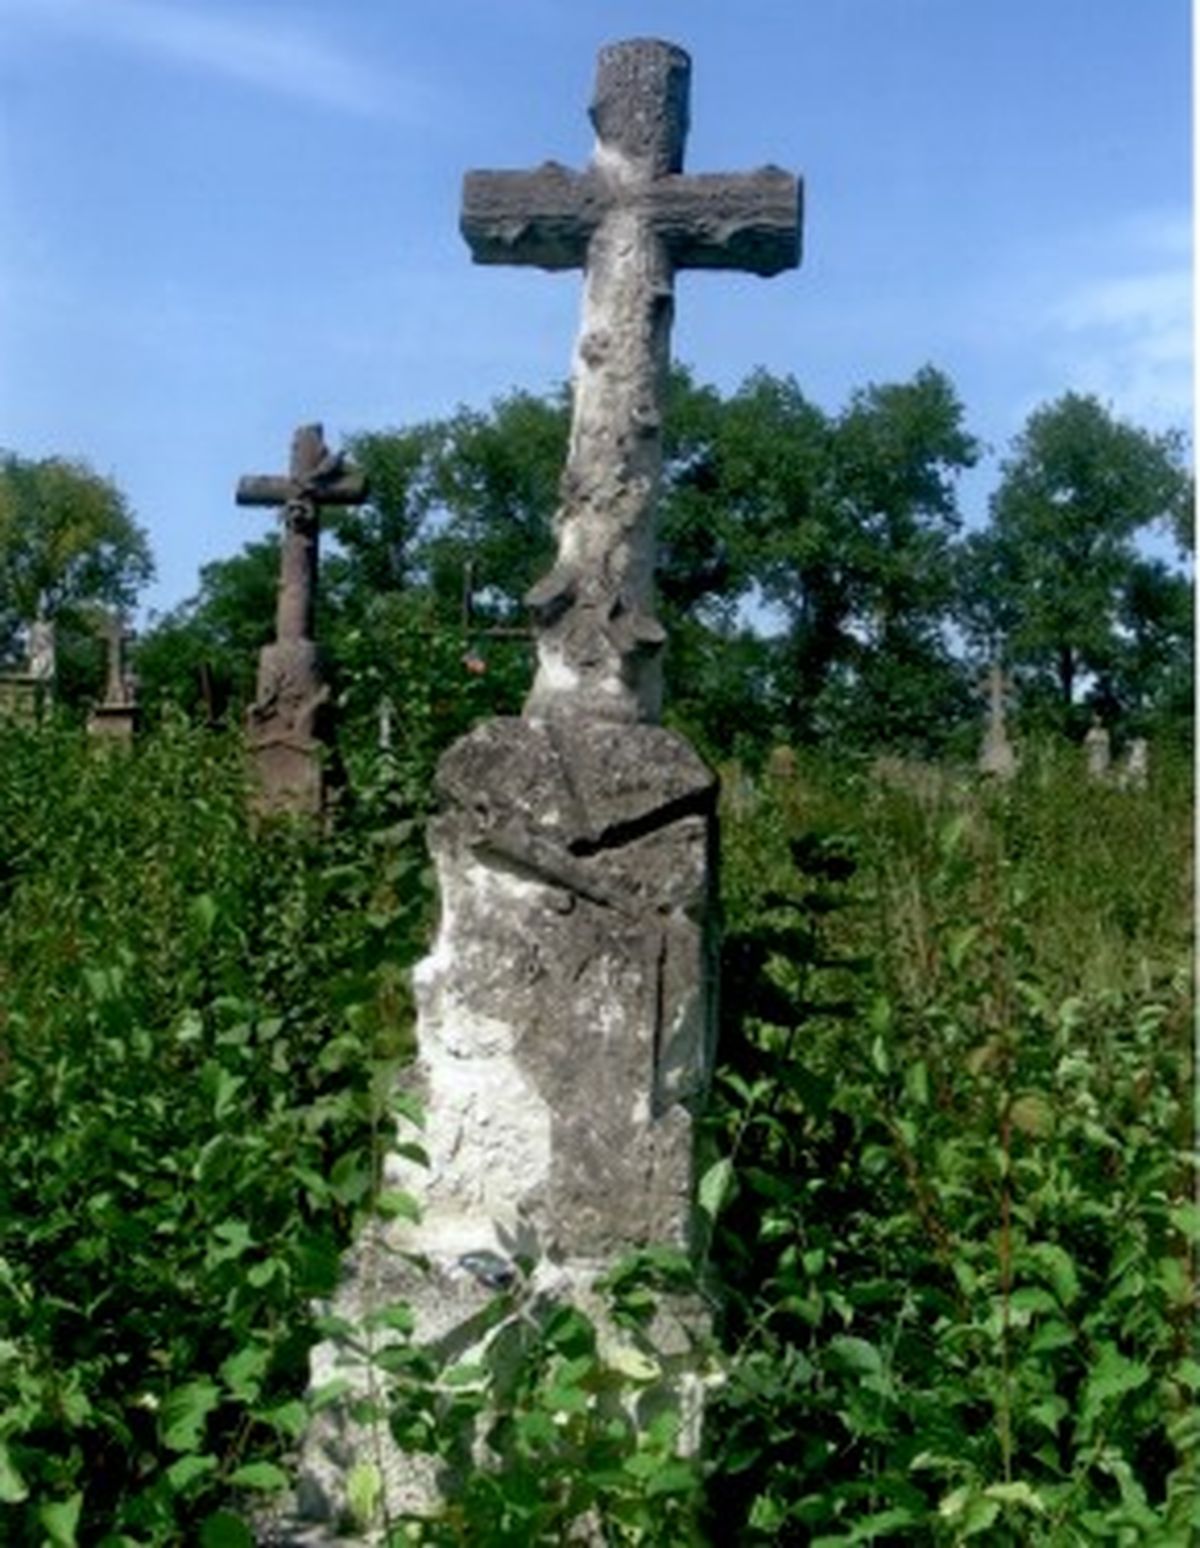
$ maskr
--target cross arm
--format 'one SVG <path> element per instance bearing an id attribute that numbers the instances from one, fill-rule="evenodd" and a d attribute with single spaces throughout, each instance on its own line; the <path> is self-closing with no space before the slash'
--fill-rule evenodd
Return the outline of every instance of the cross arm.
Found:
<path id="1" fill-rule="evenodd" d="M 321 506 L 358 504 L 366 498 L 368 488 L 366 478 L 360 474 L 344 472 L 327 481 L 301 481 L 279 475 L 246 475 L 239 480 L 236 491 L 236 504 L 244 506 L 282 506 L 293 500 L 306 500 Z"/>
<path id="2" fill-rule="evenodd" d="M 780 168 L 769 166 L 747 174 L 668 175 L 654 181 L 652 223 L 666 244 L 675 268 L 739 269 L 767 277 L 797 266 L 800 262 L 803 194 L 801 180 Z"/>
<path id="3" fill-rule="evenodd" d="M 601 183 L 592 172 L 577 173 L 553 161 L 531 171 L 475 171 L 465 174 L 460 228 L 477 263 L 532 265 L 551 270 L 583 267 L 589 240 L 606 211 Z"/>

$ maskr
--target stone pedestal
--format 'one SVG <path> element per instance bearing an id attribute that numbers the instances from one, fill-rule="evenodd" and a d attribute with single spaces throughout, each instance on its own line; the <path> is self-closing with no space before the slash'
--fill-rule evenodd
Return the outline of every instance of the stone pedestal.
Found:
<path id="1" fill-rule="evenodd" d="M 103 703 L 93 707 L 88 716 L 87 727 L 88 735 L 102 742 L 120 746 L 131 746 L 137 726 L 139 715 L 138 707 L 133 703 L 117 704 Z"/>
<path id="2" fill-rule="evenodd" d="M 979 755 L 978 766 L 981 773 L 1003 781 L 1011 780 L 1017 772 L 1017 761 L 1015 751 L 1003 727 L 990 726 Z"/>
<path id="3" fill-rule="evenodd" d="M 262 815 L 285 813 L 314 816 L 321 814 L 324 798 L 324 764 L 329 692 L 322 678 L 318 647 L 310 638 L 271 643 L 260 651 L 255 702 L 246 715 L 246 738 L 256 777 L 255 805 Z"/>
<path id="4" fill-rule="evenodd" d="M 442 812 L 430 829 L 441 897 L 441 920 L 433 950 L 416 971 L 419 1049 L 414 1085 L 425 1109 L 426 1167 L 400 1151 L 387 1158 L 385 1182 L 417 1199 L 422 1219 L 379 1226 L 354 1252 L 335 1312 L 359 1326 L 369 1311 L 402 1299 L 414 1309 L 418 1342 L 460 1359 L 488 1335 L 481 1315 L 497 1291 L 521 1280 L 528 1311 L 564 1299 L 603 1319 L 594 1282 L 633 1249 L 658 1244 L 693 1247 L 693 1121 L 711 1072 L 714 1033 L 716 780 L 687 743 L 662 728 L 498 719 L 480 727 L 447 751 L 437 773 Z M 392 1513 L 433 1512 L 447 1483 L 429 1461 L 404 1455 L 352 1423 L 344 1406 L 327 1411 L 307 1439 L 299 1498 L 302 1513 L 334 1523 L 344 1507 L 345 1476 L 354 1458 L 375 1458 Z M 655 1333 L 677 1401 L 686 1405 L 689 1338 L 700 1320 L 693 1306 L 663 1306 Z M 362 1359 L 349 1345 L 330 1342 L 317 1351 L 314 1386 L 343 1376 L 360 1392 L 370 1384 Z"/>

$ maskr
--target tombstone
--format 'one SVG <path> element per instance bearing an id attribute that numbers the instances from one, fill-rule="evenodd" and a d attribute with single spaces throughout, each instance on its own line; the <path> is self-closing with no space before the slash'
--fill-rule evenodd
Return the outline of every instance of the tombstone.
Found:
<path id="1" fill-rule="evenodd" d="M 1008 735 L 1005 714 L 1005 700 L 1010 688 L 999 661 L 992 660 L 984 686 L 988 696 L 988 722 L 977 765 L 982 773 L 1006 782 L 1014 777 L 1017 767 L 1016 755 Z"/>
<path id="2" fill-rule="evenodd" d="M 27 659 L 24 670 L 0 674 L 0 719 L 8 719 L 23 724 L 36 725 L 52 703 L 56 676 L 55 626 L 52 621 L 40 616 L 28 626 Z"/>
<path id="3" fill-rule="evenodd" d="M 1135 737 L 1129 742 L 1124 760 L 1117 772 L 1117 783 L 1121 789 L 1143 791 L 1148 787 L 1149 771 L 1149 748 L 1147 739 L 1143 737 Z"/>
<path id="4" fill-rule="evenodd" d="M 112 745 L 127 746 L 132 743 L 139 719 L 135 682 L 127 672 L 124 658 L 125 646 L 136 637 L 118 612 L 101 616 L 96 631 L 106 644 L 106 682 L 103 700 L 92 708 L 88 716 L 87 729 L 89 735 Z"/>
<path id="5" fill-rule="evenodd" d="M 653 605 L 654 511 L 662 460 L 662 416 L 676 269 L 734 267 L 770 276 L 799 262 L 799 183 L 778 168 L 744 175 L 682 175 L 690 61 L 676 46 L 640 39 L 601 50 L 592 116 L 598 141 L 592 165 L 579 174 L 551 163 L 533 172 L 471 172 L 465 179 L 462 229 L 477 262 L 584 268 L 583 319 L 574 361 L 573 422 L 557 520 L 557 562 L 528 596 L 537 630 L 538 670 L 523 715 L 483 723 L 444 754 L 435 780 L 442 811 L 429 828 L 442 905 L 434 949 L 417 969 L 418 1061 L 414 1078 L 425 1108 L 426 1169 L 397 1149 L 385 1162 L 386 1180 L 419 1200 L 421 1221 L 381 1224 L 358 1244 L 333 1310 L 352 1323 L 395 1298 L 414 1307 L 418 1340 L 467 1353 L 482 1337 L 480 1320 L 498 1284 L 519 1284 L 527 1316 L 567 1299 L 592 1314 L 607 1339 L 596 1279 L 637 1247 L 695 1248 L 694 1127 L 712 1067 L 715 1020 L 716 778 L 684 740 L 658 725 L 664 633 Z M 444 1482 L 424 1462 L 356 1429 L 346 1409 L 327 1408 L 306 1442 L 300 1502 L 312 1516 L 337 1517 L 350 1457 L 377 1458 L 383 1497 L 394 1516 L 436 1511 Z M 667 1398 L 696 1418 L 690 1336 L 704 1319 L 697 1306 L 662 1302 L 656 1334 L 666 1359 Z M 327 1342 L 314 1358 L 314 1381 L 368 1381 L 351 1346 Z"/>
<path id="6" fill-rule="evenodd" d="M 235 495 L 238 505 L 279 507 L 283 523 L 275 640 L 260 651 L 255 700 L 246 715 L 246 735 L 257 778 L 256 804 L 263 814 L 319 815 L 325 800 L 325 754 L 329 739 L 329 694 L 315 637 L 320 511 L 323 506 L 360 504 L 368 489 L 362 476 L 347 469 L 342 456 L 327 450 L 319 423 L 300 427 L 293 436 L 289 472 L 285 476 L 253 475 L 241 478 Z"/>
<path id="7" fill-rule="evenodd" d="M 1084 749 L 1086 772 L 1089 780 L 1100 782 L 1106 781 L 1109 777 L 1111 765 L 1111 739 L 1109 731 L 1101 722 L 1098 714 L 1093 714 L 1092 721 L 1084 740 Z"/>
<path id="8" fill-rule="evenodd" d="M 28 628 L 28 655 L 27 674 L 33 681 L 47 685 L 47 689 L 52 691 L 56 676 L 56 634 L 54 621 L 39 616 Z"/>

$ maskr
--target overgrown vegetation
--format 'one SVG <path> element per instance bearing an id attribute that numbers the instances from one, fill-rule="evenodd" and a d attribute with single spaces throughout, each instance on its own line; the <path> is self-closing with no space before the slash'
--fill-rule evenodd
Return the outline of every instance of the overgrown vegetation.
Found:
<path id="1" fill-rule="evenodd" d="M 506 1385 L 433 1392 L 419 1358 L 396 1364 L 392 1419 L 413 1444 L 448 1453 L 473 1405 L 500 1398 L 499 1474 L 477 1473 L 432 1542 L 557 1543 L 590 1510 L 613 1543 L 686 1544 L 702 1484 L 716 1543 L 1190 1543 L 1196 1531 L 1195 1179 L 1190 1156 L 1190 783 L 1187 765 L 1156 755 L 1147 792 L 1082 783 L 1076 748 L 1027 759 L 1017 784 L 997 791 L 943 768 L 899 787 L 867 772 L 780 760 L 756 782 L 728 770 L 725 826 L 726 1014 L 702 1196 L 716 1223 L 709 1266 L 718 1289 L 708 1445 L 698 1472 L 676 1461 L 670 1422 L 641 1437 L 615 1419 L 604 1394 L 645 1383 L 649 1368 L 612 1369 L 583 1318 L 552 1320 L 507 1363 Z M 0 1363 L 0 1538 L 17 1546 L 247 1544 L 247 1502 L 274 1496 L 303 1423 L 312 1298 L 330 1288 L 340 1252 L 370 1203 L 390 1081 L 412 1038 L 404 969 L 423 946 L 430 902 L 419 819 L 434 731 L 415 706 L 411 760 L 352 755 L 353 791 L 330 834 L 249 825 L 235 744 L 170 720 L 127 756 L 88 750 L 72 728 L 0 732 Z M 635 1322 L 655 1265 L 632 1266 L 616 1287 Z"/>

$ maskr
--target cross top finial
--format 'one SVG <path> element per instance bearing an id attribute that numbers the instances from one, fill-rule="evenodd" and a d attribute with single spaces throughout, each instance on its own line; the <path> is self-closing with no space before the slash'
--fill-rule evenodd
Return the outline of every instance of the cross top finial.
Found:
<path id="1" fill-rule="evenodd" d="M 690 58 L 683 49 L 661 40 L 639 39 L 615 43 L 600 50 L 595 92 L 589 115 L 602 146 L 626 157 L 643 175 L 654 177 L 681 172 L 689 122 Z"/>

